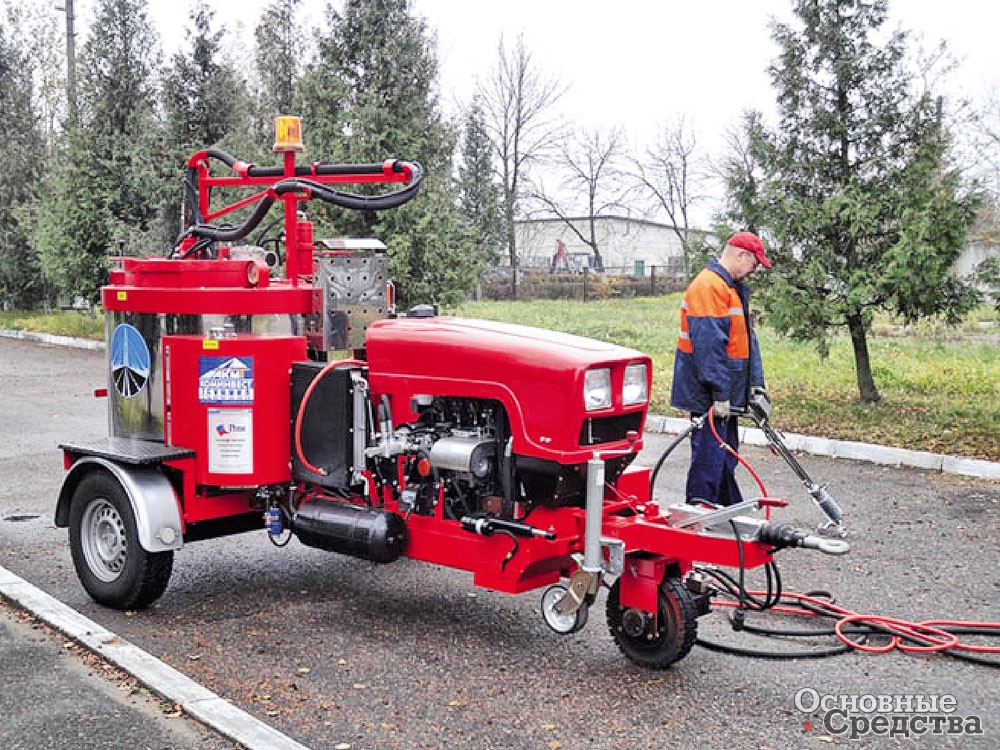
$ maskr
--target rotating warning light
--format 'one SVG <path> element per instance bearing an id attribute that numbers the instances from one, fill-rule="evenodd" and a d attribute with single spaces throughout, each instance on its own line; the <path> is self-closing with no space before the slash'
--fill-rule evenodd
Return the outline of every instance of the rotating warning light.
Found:
<path id="1" fill-rule="evenodd" d="M 302 138 L 300 117 L 295 116 L 277 116 L 275 128 L 276 135 L 275 142 L 272 149 L 274 152 L 287 151 L 304 151 L 304 144 Z"/>

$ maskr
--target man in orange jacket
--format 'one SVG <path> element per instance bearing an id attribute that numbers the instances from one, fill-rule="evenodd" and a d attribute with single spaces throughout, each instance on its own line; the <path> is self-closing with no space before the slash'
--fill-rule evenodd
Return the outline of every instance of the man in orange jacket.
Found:
<path id="1" fill-rule="evenodd" d="M 760 238 L 751 232 L 738 232 L 728 240 L 718 260 L 712 259 L 688 286 L 683 298 L 671 394 L 671 405 L 695 416 L 705 415 L 713 405 L 716 430 L 735 451 L 738 447 L 738 418 L 733 411 L 745 409 L 752 395 L 759 391 L 766 394 L 763 368 L 749 309 L 749 289 L 744 280 L 761 267 L 772 267 Z M 734 475 L 737 459 L 719 446 L 707 425 L 692 433 L 692 460 L 687 479 L 686 498 L 688 502 L 706 501 L 718 505 L 729 505 L 741 502 L 742 496 Z"/>

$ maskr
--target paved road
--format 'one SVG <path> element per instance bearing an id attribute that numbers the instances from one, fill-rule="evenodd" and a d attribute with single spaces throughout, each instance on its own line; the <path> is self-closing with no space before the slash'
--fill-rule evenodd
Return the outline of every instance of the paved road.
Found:
<path id="1" fill-rule="evenodd" d="M 206 750 L 233 750 L 236 746 L 183 716 L 173 704 L 164 703 L 129 676 L 113 668 L 19 610 L 0 602 L 0 671 L 4 676 L 0 696 L 0 746 L 6 750 Z"/>
<path id="2" fill-rule="evenodd" d="M 955 696 L 957 717 L 982 717 L 982 736 L 863 737 L 850 747 L 993 748 L 1000 746 L 1000 682 L 997 670 L 940 656 L 849 654 L 822 660 L 773 661 L 732 656 L 698 648 L 665 673 L 638 669 L 618 653 L 605 628 L 601 593 L 585 630 L 564 638 L 550 633 L 538 614 L 539 592 L 513 597 L 474 588 L 469 575 L 405 560 L 379 567 L 299 545 L 276 549 L 262 533 L 190 544 L 176 556 L 173 577 L 165 595 L 148 611 L 121 614 L 91 603 L 74 576 L 64 530 L 54 528 L 51 515 L 63 472 L 57 442 L 105 435 L 105 404 L 90 395 L 103 381 L 103 355 L 0 339 L 0 380 L 5 385 L 0 414 L 0 564 L 21 576 L 311 748 L 559 748 L 822 748 L 849 743 L 822 731 L 822 712 L 802 713 L 794 701 L 803 688 L 834 696 L 897 694 Z M 849 556 L 833 558 L 806 551 L 786 551 L 779 557 L 786 590 L 831 590 L 840 604 L 858 611 L 915 619 L 947 618 L 1000 621 L 1000 484 L 848 461 L 803 457 L 803 461 L 848 510 L 854 548 Z M 811 503 L 786 467 L 763 450 L 746 451 L 772 495 L 793 501 L 780 519 L 808 527 L 817 521 Z M 701 619 L 701 635 L 712 640 L 773 648 L 785 646 L 732 633 L 720 614 Z M 659 498 L 678 498 L 687 459 L 683 445 L 660 472 Z M 648 436 L 641 462 L 653 464 L 671 436 Z"/>

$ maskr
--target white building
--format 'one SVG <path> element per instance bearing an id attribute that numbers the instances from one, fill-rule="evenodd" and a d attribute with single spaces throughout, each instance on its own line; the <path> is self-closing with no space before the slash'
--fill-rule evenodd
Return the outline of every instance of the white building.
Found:
<path id="1" fill-rule="evenodd" d="M 683 272 L 683 255 L 679 232 L 670 225 L 624 216 L 602 216 L 595 219 L 595 236 L 605 269 L 630 274 L 649 275 L 654 266 L 657 273 L 679 274 Z M 515 221 L 516 239 L 521 268 L 525 270 L 540 269 L 551 270 L 561 241 L 564 245 L 570 271 L 581 272 L 594 267 L 593 251 L 562 219 L 547 218 Z M 590 237 L 590 223 L 588 217 L 571 218 L 573 225 L 583 237 Z M 700 230 L 690 230 L 696 238 L 715 242 L 712 234 Z"/>

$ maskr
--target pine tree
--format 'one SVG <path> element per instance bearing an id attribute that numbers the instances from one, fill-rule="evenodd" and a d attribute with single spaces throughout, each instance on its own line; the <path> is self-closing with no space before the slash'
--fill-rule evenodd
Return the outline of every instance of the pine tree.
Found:
<path id="1" fill-rule="evenodd" d="M 149 22 L 145 0 L 101 0 L 96 8 L 94 25 L 79 58 L 79 125 L 69 132 L 65 147 L 55 156 L 54 193 L 39 222 L 40 247 L 45 267 L 65 295 L 96 300 L 99 287 L 106 282 L 108 259 L 122 243 L 129 251 L 147 253 L 164 239 L 158 208 L 168 187 L 164 172 L 170 165 L 159 122 L 155 119 L 155 71 L 159 62 L 159 41 Z"/>
<path id="2" fill-rule="evenodd" d="M 478 246 L 484 251 L 487 261 L 492 265 L 497 265 L 505 249 L 505 235 L 501 212 L 502 193 L 495 179 L 495 168 L 492 161 L 492 147 L 483 122 L 483 114 L 480 104 L 475 100 L 466 116 L 461 147 L 461 161 L 458 171 L 458 203 L 466 221 L 476 234 Z"/>
<path id="3" fill-rule="evenodd" d="M 183 153 L 216 145 L 240 132 L 248 130 L 248 93 L 246 85 L 232 64 L 223 59 L 221 44 L 225 34 L 224 30 L 213 31 L 212 24 L 215 13 L 202 1 L 190 13 L 192 27 L 187 34 L 189 48 L 174 55 L 171 66 L 164 75 L 163 101 L 167 117 L 167 132 L 171 145 L 179 147 Z"/>
<path id="4" fill-rule="evenodd" d="M 816 340 L 824 352 L 829 331 L 846 327 L 853 345 L 859 394 L 864 403 L 881 399 L 873 377 L 867 339 L 874 312 L 884 310 L 912 320 L 931 315 L 958 316 L 968 309 L 976 295 L 949 272 L 974 216 L 976 198 L 949 163 L 950 137 L 943 124 L 943 101 L 925 89 L 918 89 L 905 58 L 908 35 L 900 30 L 885 38 L 886 0 L 796 0 L 794 11 L 798 25 L 776 23 L 771 26 L 781 54 L 769 71 L 779 99 L 780 125 L 773 131 L 755 125 L 748 134 L 751 159 L 757 169 L 753 187 L 730 172 L 730 188 L 740 196 L 735 216 L 745 224 L 757 222 L 772 244 L 774 264 L 757 299 L 764 304 L 770 325 L 799 339 Z"/>
<path id="5" fill-rule="evenodd" d="M 0 232 L 0 309 L 9 307 L 28 308 L 42 300 L 43 288 L 39 263 L 30 240 L 30 213 L 39 194 L 44 167 L 45 148 L 42 132 L 32 107 L 33 84 L 28 60 L 0 26 L 0 133 L 5 134 L 0 140 Z"/>
<path id="6" fill-rule="evenodd" d="M 338 233 L 380 236 L 389 248 L 390 270 L 396 282 L 401 302 L 456 302 L 474 283 L 483 261 L 471 231 L 463 224 L 457 210 L 450 164 L 456 137 L 441 115 L 436 91 L 438 70 L 434 47 L 423 20 L 411 16 L 409 0 L 346 0 L 342 15 L 328 5 L 329 31 L 318 38 L 318 57 L 303 76 L 302 87 L 305 145 L 324 160 L 367 164 L 393 157 L 421 163 L 426 173 L 419 196 L 402 207 L 380 213 L 340 212 L 333 217 Z"/>

